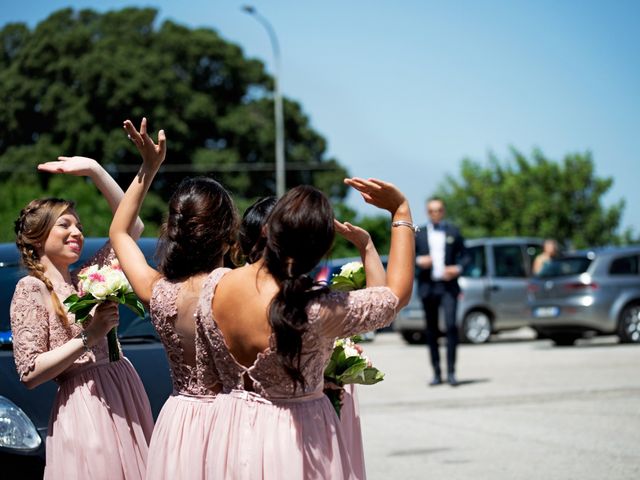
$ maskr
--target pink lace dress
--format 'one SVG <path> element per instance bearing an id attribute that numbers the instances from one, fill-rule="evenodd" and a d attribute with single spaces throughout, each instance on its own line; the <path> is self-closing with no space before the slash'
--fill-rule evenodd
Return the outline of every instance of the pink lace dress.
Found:
<path id="1" fill-rule="evenodd" d="M 191 366 L 185 357 L 181 339 L 175 327 L 178 312 L 177 303 L 183 283 L 169 281 L 163 278 L 155 283 L 150 304 L 150 317 L 165 347 L 169 361 L 174 392 L 164 404 L 159 414 L 151 440 L 148 458 L 147 479 L 152 480 L 198 480 L 207 478 L 205 454 L 210 447 L 215 448 L 214 437 L 210 433 L 211 426 L 216 422 L 216 412 L 212 403 L 220 388 L 206 345 L 199 336 L 194 323 L 196 358 L 200 359 Z M 211 304 L 212 286 L 227 269 L 218 269 L 211 273 L 203 283 L 202 296 L 198 302 L 198 306 L 203 302 Z"/>
<path id="2" fill-rule="evenodd" d="M 243 366 L 231 354 L 209 308 L 203 308 L 197 320 L 208 341 L 214 363 L 225 393 L 216 397 L 217 418 L 211 429 L 211 435 L 217 442 L 207 450 L 206 467 L 211 478 L 244 480 L 275 479 L 330 479 L 334 480 L 363 478 L 365 465 L 355 465 L 338 418 L 330 402 L 323 392 L 324 368 L 332 351 L 334 339 L 368 331 L 388 325 L 395 316 L 398 299 L 387 287 L 376 287 L 347 293 L 331 292 L 310 303 L 307 309 L 309 320 L 308 328 L 302 339 L 301 369 L 306 383 L 304 388 L 296 388 L 287 374 L 275 349 L 275 337 L 270 338 L 270 348 L 260 354 L 250 367 Z M 245 390 L 245 382 L 253 387 Z"/>
<path id="3" fill-rule="evenodd" d="M 356 387 L 356 384 L 346 384 L 344 392 L 343 403 L 340 415 L 340 423 L 351 464 L 355 478 L 361 479 L 365 479 L 366 475 L 364 459 L 364 452 L 361 429 L 359 406 Z"/>
<path id="4" fill-rule="evenodd" d="M 51 413 L 46 441 L 46 456 L 45 479 L 142 479 L 145 475 L 148 445 L 153 428 L 153 418 L 148 398 L 140 378 L 128 359 L 121 355 L 121 361 L 109 362 L 106 338 L 89 352 L 82 355 L 56 379 L 58 388 Z M 35 368 L 36 359 L 39 355 L 64 344 L 79 334 L 83 327 L 74 322 L 74 314 L 67 314 L 70 326 L 64 326 L 55 314 L 52 306 L 50 294 L 42 281 L 32 276 L 26 276 L 17 283 L 10 310 L 15 363 L 21 378 Z M 107 243 L 86 265 L 97 263 L 102 266 L 116 257 Z M 77 291 L 73 284 L 53 283 L 54 290 L 61 301 Z"/>

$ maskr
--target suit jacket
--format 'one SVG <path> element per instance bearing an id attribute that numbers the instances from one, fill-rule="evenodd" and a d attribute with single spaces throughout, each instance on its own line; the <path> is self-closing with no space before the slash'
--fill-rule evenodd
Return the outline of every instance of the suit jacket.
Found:
<path id="1" fill-rule="evenodd" d="M 469 263 L 470 259 L 464 244 L 464 240 L 457 227 L 445 221 L 441 223 L 445 233 L 445 266 L 458 265 L 463 268 Z M 418 291 L 421 297 L 427 296 L 433 283 L 431 276 L 431 268 L 425 269 L 417 267 L 416 272 L 418 287 Z M 415 243 L 416 251 L 416 255 L 429 255 L 430 251 L 428 239 L 428 231 L 426 226 L 418 232 Z M 457 278 L 444 282 L 446 288 L 458 294 L 460 290 Z"/>

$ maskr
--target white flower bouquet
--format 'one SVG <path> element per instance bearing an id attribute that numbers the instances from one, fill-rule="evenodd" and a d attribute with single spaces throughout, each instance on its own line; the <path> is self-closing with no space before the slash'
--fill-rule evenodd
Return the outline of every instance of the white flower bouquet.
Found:
<path id="1" fill-rule="evenodd" d="M 342 404 L 339 396 L 345 384 L 356 384 L 371 385 L 383 381 L 384 373 L 374 367 L 362 348 L 357 342 L 361 340 L 359 336 L 348 337 L 334 341 L 334 349 L 324 372 L 325 384 L 332 385 L 338 388 L 326 388 L 325 391 L 339 417 Z M 350 291 L 365 288 L 366 284 L 366 277 L 364 267 L 361 262 L 355 261 L 343 265 L 339 273 L 334 275 L 331 280 L 330 288 L 339 291 Z"/>
<path id="2" fill-rule="evenodd" d="M 75 322 L 84 324 L 94 306 L 105 301 L 113 301 L 126 306 L 141 317 L 145 316 L 144 306 L 133 291 L 117 260 L 114 260 L 111 264 L 100 267 L 93 265 L 85 268 L 78 273 L 78 294 L 72 294 L 63 301 L 69 312 L 75 314 Z M 110 361 L 117 361 L 121 357 L 117 338 L 117 327 L 114 327 L 107 335 Z"/>
<path id="3" fill-rule="evenodd" d="M 339 389 L 325 389 L 325 392 L 329 398 L 339 417 L 341 408 L 340 391 L 346 384 L 354 384 L 371 385 L 379 382 L 384 379 L 384 373 L 372 366 L 372 362 L 364 352 L 361 346 L 356 343 L 358 336 L 349 338 L 337 339 L 334 343 L 334 349 L 324 372 L 325 383 L 335 384 Z"/>
<path id="4" fill-rule="evenodd" d="M 340 271 L 337 275 L 335 273 L 331 279 L 330 288 L 334 290 L 343 291 L 350 291 L 364 288 L 366 285 L 366 277 L 364 267 L 362 263 L 363 262 L 356 261 L 350 262 L 342 266 Z"/>

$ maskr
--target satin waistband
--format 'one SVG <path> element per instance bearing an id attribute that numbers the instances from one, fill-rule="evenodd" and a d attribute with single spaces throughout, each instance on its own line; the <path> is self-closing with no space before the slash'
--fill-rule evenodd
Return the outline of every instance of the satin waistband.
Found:
<path id="1" fill-rule="evenodd" d="M 103 359 L 95 362 L 89 362 L 78 367 L 75 367 L 60 374 L 55 380 L 59 385 L 71 379 L 80 374 L 93 369 L 108 366 L 111 362 L 107 359 Z"/>
<path id="2" fill-rule="evenodd" d="M 196 402 L 210 402 L 214 401 L 217 395 L 206 395 L 192 394 L 180 392 L 173 391 L 170 397 L 180 400 Z"/>
<path id="3" fill-rule="evenodd" d="M 309 401 L 317 400 L 323 397 L 324 393 L 321 391 L 317 391 L 304 395 L 296 397 L 272 398 L 274 397 L 267 398 L 255 392 L 235 389 L 228 393 L 229 396 L 243 400 L 276 405 L 283 404 L 290 404 L 303 403 Z"/>

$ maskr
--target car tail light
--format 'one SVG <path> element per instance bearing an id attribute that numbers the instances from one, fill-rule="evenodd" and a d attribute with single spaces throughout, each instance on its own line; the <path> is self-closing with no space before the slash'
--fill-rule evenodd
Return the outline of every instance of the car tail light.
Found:
<path id="1" fill-rule="evenodd" d="M 530 293 L 536 293 L 540 290 L 540 286 L 537 284 L 533 283 L 529 283 L 527 287 L 527 291 Z"/>
<path id="2" fill-rule="evenodd" d="M 316 276 L 315 280 L 318 282 L 327 282 L 328 278 L 327 279 L 329 272 L 329 268 L 330 267 L 326 266 L 321 267 L 321 268 Z"/>
<path id="3" fill-rule="evenodd" d="M 589 291 L 598 289 L 598 285 L 593 282 L 586 283 L 578 282 L 571 282 L 573 283 L 568 283 L 564 285 L 565 290 L 573 292 L 584 290 L 589 290 Z"/>

